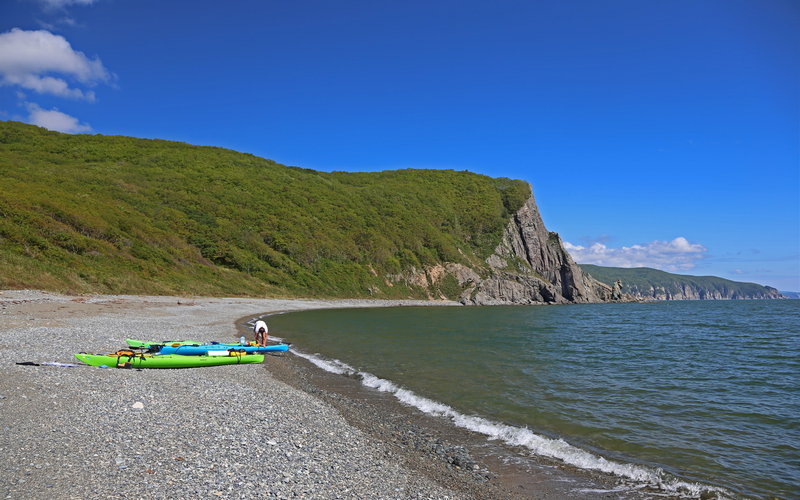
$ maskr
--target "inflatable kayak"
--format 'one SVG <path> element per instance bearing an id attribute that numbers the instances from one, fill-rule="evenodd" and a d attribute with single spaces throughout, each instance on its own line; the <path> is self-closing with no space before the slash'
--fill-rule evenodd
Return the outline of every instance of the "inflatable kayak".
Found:
<path id="1" fill-rule="evenodd" d="M 148 348 L 152 346 L 167 345 L 177 344 L 184 345 L 193 345 L 204 344 L 204 342 L 197 341 L 181 340 L 169 340 L 154 342 L 156 341 L 151 342 L 132 339 L 126 339 L 126 343 L 127 343 L 129 347 L 135 347 Z"/>
<path id="2" fill-rule="evenodd" d="M 162 347 L 159 352 L 164 355 L 174 354 L 187 355 L 201 355 L 209 352 L 222 351 L 227 351 L 253 353 L 280 352 L 288 350 L 288 345 L 280 344 L 264 346 L 260 346 L 233 344 L 203 344 L 201 345 L 166 345 Z"/>
<path id="3" fill-rule="evenodd" d="M 90 366 L 102 366 L 124 368 L 184 368 L 259 363 L 264 362 L 264 354 L 233 353 L 226 351 L 218 351 L 208 355 L 196 355 L 190 356 L 170 354 L 133 353 L 132 351 L 119 351 L 115 353 L 103 355 L 82 353 L 74 354 L 78 360 Z"/>

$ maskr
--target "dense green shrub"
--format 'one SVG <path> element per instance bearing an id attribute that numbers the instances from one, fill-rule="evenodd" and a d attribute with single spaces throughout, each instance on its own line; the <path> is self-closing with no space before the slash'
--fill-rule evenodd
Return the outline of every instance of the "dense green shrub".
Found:
<path id="1" fill-rule="evenodd" d="M 77 291 L 262 295 L 266 293 L 330 296 L 426 296 L 428 292 L 396 282 L 388 285 L 386 277 L 446 261 L 478 265 L 493 251 L 509 218 L 531 194 L 525 182 L 449 170 L 402 170 L 371 173 L 322 172 L 280 165 L 272 161 L 219 148 L 114 136 L 66 135 L 15 122 L 0 123 L 0 287 L 36 287 Z M 439 290 L 450 297 L 460 291 L 448 280 Z"/>

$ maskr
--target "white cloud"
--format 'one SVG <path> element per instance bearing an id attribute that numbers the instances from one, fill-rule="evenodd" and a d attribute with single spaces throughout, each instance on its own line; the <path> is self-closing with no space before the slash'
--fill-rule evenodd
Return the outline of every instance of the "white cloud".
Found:
<path id="1" fill-rule="evenodd" d="M 72 5 L 89 5 L 93 4 L 96 0 L 37 0 L 45 9 L 53 10 L 58 9 L 62 9 Z"/>
<path id="2" fill-rule="evenodd" d="M 62 26 L 77 27 L 80 25 L 78 23 L 74 18 L 67 16 L 60 18 L 55 20 L 51 22 L 44 21 L 37 19 L 37 23 L 44 29 L 52 32 L 58 29 L 58 26 Z"/>
<path id="3" fill-rule="evenodd" d="M 80 123 L 76 118 L 61 112 L 55 108 L 51 110 L 46 110 L 33 103 L 28 103 L 27 106 L 29 113 L 28 122 L 32 124 L 56 131 L 67 133 L 77 133 L 88 132 L 92 130 L 91 126 L 84 123 Z"/>
<path id="4" fill-rule="evenodd" d="M 40 77 L 28 74 L 26 75 L 7 75 L 3 83 L 16 85 L 43 94 L 50 94 L 58 96 L 79 99 L 84 99 L 91 102 L 95 101 L 95 95 L 93 91 L 85 92 L 79 89 L 74 88 L 70 88 L 66 81 L 60 78 L 48 77 Z"/>
<path id="5" fill-rule="evenodd" d="M 91 101 L 95 99 L 94 92 L 71 87 L 64 76 L 89 86 L 110 81 L 113 77 L 103 65 L 99 58 L 89 59 L 81 52 L 73 50 L 69 42 L 61 36 L 53 34 L 46 30 L 28 31 L 15 28 L 10 31 L 0 34 L 0 84 L 17 86 L 40 93 Z"/>
<path id="6" fill-rule="evenodd" d="M 587 247 L 572 244 L 568 242 L 564 242 L 565 247 L 576 262 L 583 264 L 593 264 L 605 266 L 630 268 L 635 267 L 649 267 L 669 271 L 684 271 L 692 269 L 695 265 L 695 261 L 704 258 L 707 250 L 703 245 L 691 243 L 684 237 L 678 237 L 670 241 L 655 241 L 642 245 L 634 245 L 629 247 L 611 248 L 602 243 L 595 243 Z"/>

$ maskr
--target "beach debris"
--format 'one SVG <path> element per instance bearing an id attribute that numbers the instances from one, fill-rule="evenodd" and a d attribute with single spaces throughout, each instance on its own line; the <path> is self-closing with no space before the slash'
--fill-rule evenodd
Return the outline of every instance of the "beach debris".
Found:
<path id="1" fill-rule="evenodd" d="M 143 409 L 144 405 L 142 402 L 138 401 L 132 405 L 132 408 L 137 409 Z"/>
<path id="2" fill-rule="evenodd" d="M 38 363 L 29 361 L 23 362 L 16 362 L 17 365 L 30 366 L 45 366 L 68 367 L 75 367 L 80 366 L 76 364 L 59 362 L 54 361 L 50 361 Z"/>

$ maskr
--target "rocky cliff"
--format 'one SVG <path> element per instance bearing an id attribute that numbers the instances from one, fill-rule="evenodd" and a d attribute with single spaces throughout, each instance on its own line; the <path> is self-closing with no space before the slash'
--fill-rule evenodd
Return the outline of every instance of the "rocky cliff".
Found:
<path id="1" fill-rule="evenodd" d="M 486 261 L 491 273 L 484 279 L 472 280 L 460 299 L 463 303 L 480 305 L 499 304 L 533 304 L 548 303 L 555 304 L 605 302 L 624 299 L 618 286 L 614 288 L 599 282 L 581 270 L 565 249 L 557 233 L 547 231 L 532 195 L 507 224 L 502 239 L 491 256 Z"/>
<path id="2" fill-rule="evenodd" d="M 495 250 L 481 265 L 470 266 L 456 263 L 446 263 L 428 268 L 421 272 L 417 271 L 400 279 L 418 286 L 434 290 L 449 277 L 455 279 L 462 290 L 459 301 L 469 305 L 539 304 L 592 303 L 618 301 L 630 301 L 634 299 L 623 293 L 619 281 L 610 286 L 594 279 L 577 265 L 565 249 L 558 234 L 546 229 L 532 194 L 525 204 L 511 217 Z"/>
<path id="3" fill-rule="evenodd" d="M 592 265 L 580 265 L 583 270 L 605 281 L 621 280 L 624 285 L 622 291 L 640 300 L 729 300 L 752 299 L 776 299 L 783 298 L 780 292 L 774 288 L 753 283 L 739 282 L 712 276 L 695 276 L 675 274 L 649 268 L 617 268 Z"/>
<path id="4" fill-rule="evenodd" d="M 717 289 L 708 289 L 696 286 L 688 286 L 684 285 L 679 288 L 677 292 L 669 290 L 663 287 L 651 287 L 642 293 L 638 292 L 633 295 L 646 299 L 652 298 L 656 300 L 739 300 L 762 299 L 775 299 L 782 298 L 780 293 L 775 289 L 753 294 L 742 294 L 735 290 Z"/>
<path id="5" fill-rule="evenodd" d="M 628 293 L 639 299 L 646 300 L 743 300 L 770 299 L 778 299 L 783 298 L 779 290 L 766 286 L 764 291 L 743 292 L 734 288 L 722 287 L 707 287 L 694 284 L 675 283 L 671 285 L 652 285 L 641 288 L 636 286 L 628 288 Z"/>

